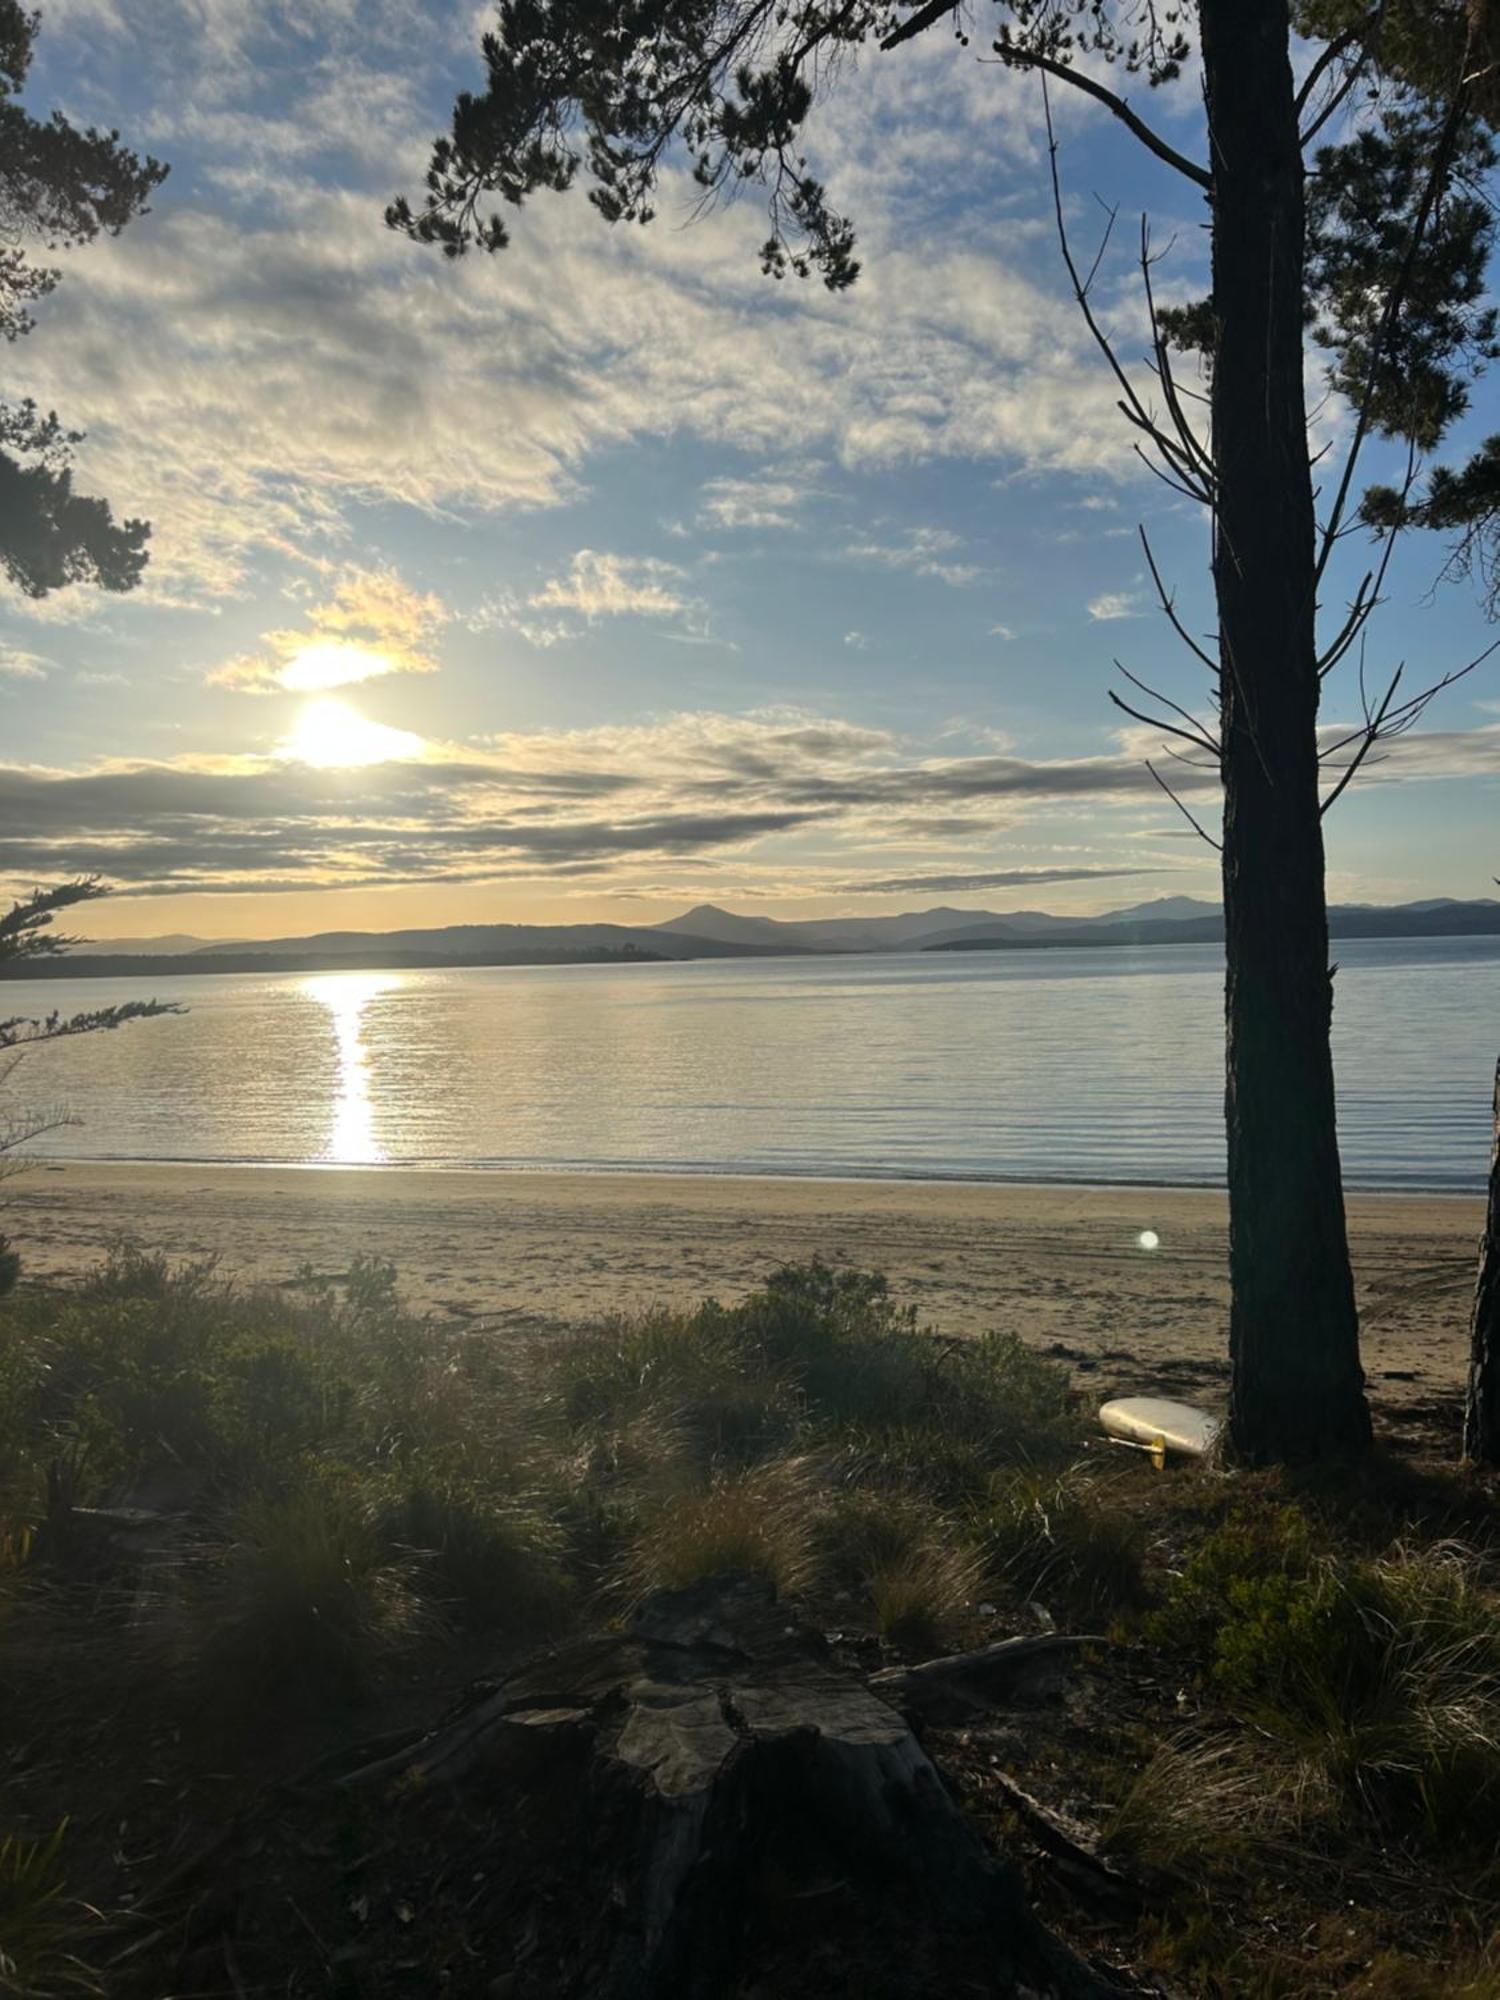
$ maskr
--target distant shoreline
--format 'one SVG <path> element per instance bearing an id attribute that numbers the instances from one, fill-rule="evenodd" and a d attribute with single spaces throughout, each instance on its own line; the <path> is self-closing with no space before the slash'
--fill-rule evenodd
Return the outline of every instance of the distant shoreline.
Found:
<path id="1" fill-rule="evenodd" d="M 634 944 L 458 954 L 423 948 L 362 949 L 356 953 L 285 951 L 181 954 L 89 953 L 13 962 L 0 971 L 0 984 L 102 978 L 228 977 L 275 973 L 313 974 L 394 970 L 441 970 L 693 964 L 726 960 L 764 963 L 897 957 L 915 961 L 941 956 L 1223 945 L 1222 918 L 1177 920 L 903 946 L 864 947 L 750 946 L 710 943 L 699 949 L 665 952 Z M 1383 913 L 1336 912 L 1330 920 L 1330 941 L 1449 942 L 1500 937 L 1500 907 L 1450 930 L 1393 924 Z"/>
<path id="2" fill-rule="evenodd" d="M 486 1175 L 505 1177 L 554 1176 L 599 1179 L 735 1182 L 802 1185 L 1031 1190 L 1123 1195 L 1131 1192 L 1224 1196 L 1226 1181 L 987 1174 L 978 1172 L 904 1171 L 876 1168 L 830 1172 L 792 1166 L 773 1169 L 731 1164 L 567 1160 L 431 1159 L 357 1161 L 247 1157 L 93 1154 L 65 1155 L 34 1152 L 32 1171 L 76 1167 L 124 1171 L 160 1169 L 266 1173 L 454 1176 L 465 1180 Z M 1447 1183 L 1368 1183 L 1345 1181 L 1345 1195 L 1358 1199 L 1464 1201 L 1482 1199 L 1488 1176 L 1481 1172 L 1470 1181 Z"/>

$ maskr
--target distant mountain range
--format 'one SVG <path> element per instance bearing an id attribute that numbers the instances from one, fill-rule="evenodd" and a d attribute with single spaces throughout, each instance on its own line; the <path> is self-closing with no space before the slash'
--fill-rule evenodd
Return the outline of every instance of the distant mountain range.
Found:
<path id="1" fill-rule="evenodd" d="M 879 952 L 962 951 L 1215 942 L 1223 939 L 1223 912 L 1213 903 L 1177 895 L 1084 918 L 1030 910 L 1001 913 L 945 907 L 884 917 L 846 917 L 785 921 L 737 914 L 705 903 L 659 925 L 466 925 L 384 932 L 334 931 L 299 937 L 211 942 L 179 934 L 162 938 L 98 941 L 70 955 L 66 971 L 74 976 L 502 964 L 559 964 Z M 1334 938 L 1500 935 L 1500 900 L 1438 898 L 1395 906 L 1337 905 L 1329 910 Z M 58 977 L 59 962 L 42 960 L 7 970 L 8 977 Z"/>

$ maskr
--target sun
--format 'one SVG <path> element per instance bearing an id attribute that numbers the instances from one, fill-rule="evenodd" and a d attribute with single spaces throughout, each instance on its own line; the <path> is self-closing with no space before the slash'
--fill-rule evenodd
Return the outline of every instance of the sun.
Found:
<path id="1" fill-rule="evenodd" d="M 344 641 L 315 640 L 301 645 L 279 673 L 282 688 L 295 693 L 315 693 L 386 675 L 397 670 L 398 664 L 389 654 L 366 646 Z"/>
<path id="2" fill-rule="evenodd" d="M 422 750 L 422 739 L 413 733 L 372 722 L 340 699 L 326 698 L 313 701 L 304 708 L 282 748 L 284 756 L 317 768 L 364 766 L 414 756 Z"/>

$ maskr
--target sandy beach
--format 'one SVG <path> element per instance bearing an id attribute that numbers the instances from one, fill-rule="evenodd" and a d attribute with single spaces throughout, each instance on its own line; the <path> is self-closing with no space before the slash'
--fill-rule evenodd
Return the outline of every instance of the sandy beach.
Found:
<path id="1" fill-rule="evenodd" d="M 179 1257 L 218 1256 L 224 1270 L 284 1283 L 305 1267 L 336 1276 L 358 1251 L 391 1258 L 409 1298 L 424 1309 L 491 1325 L 533 1329 L 653 1304 L 737 1297 L 781 1263 L 812 1257 L 885 1271 L 899 1295 L 940 1331 L 961 1335 L 1008 1328 L 1096 1377 L 1101 1393 L 1150 1387 L 1214 1400 L 1225 1379 L 1225 1198 L 1207 1191 L 620 1174 L 325 1170 L 199 1165 L 44 1163 L 5 1188 L 6 1225 L 34 1278 L 52 1282 L 79 1273 L 121 1235 Z M 1483 1209 L 1477 1198 L 1354 1196 L 1348 1205 L 1372 1399 L 1409 1422 L 1460 1391 L 1466 1359 L 1466 1320 Z M 1139 1246 L 1146 1229 L 1161 1239 L 1153 1251 Z"/>

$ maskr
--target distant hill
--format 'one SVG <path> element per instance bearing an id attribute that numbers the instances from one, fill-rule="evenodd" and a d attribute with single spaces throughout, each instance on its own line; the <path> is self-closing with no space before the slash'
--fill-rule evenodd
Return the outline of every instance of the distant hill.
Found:
<path id="1" fill-rule="evenodd" d="M 238 948 L 242 941 L 237 939 L 208 940 L 189 934 L 169 934 L 155 937 L 83 940 L 75 949 L 74 956 L 175 956 L 204 951 L 219 952 Z"/>
<path id="2" fill-rule="evenodd" d="M 518 953 L 576 954 L 587 951 L 650 951 L 658 957 L 691 958 L 754 954 L 787 948 L 781 944 L 751 940 L 742 943 L 680 930 L 599 923 L 578 925 L 466 925 L 384 932 L 345 931 L 246 942 L 237 949 L 245 955 L 256 958 L 293 952 L 313 953 L 330 962 L 361 961 L 373 950 L 426 954 L 431 962 L 508 960 Z M 223 955 L 220 946 L 211 946 L 194 958 Z"/>
<path id="3" fill-rule="evenodd" d="M 34 961 L 6 968 L 3 978 L 151 976 L 252 971 L 635 962 L 794 955 L 1094 947 L 1219 942 L 1224 922 L 1216 904 L 1176 895 L 1084 918 L 1031 910 L 1001 913 L 944 906 L 886 917 L 844 917 L 785 921 L 739 914 L 705 903 L 656 926 L 495 924 L 389 931 L 331 931 L 303 937 L 213 942 L 183 937 L 103 941 L 60 961 Z M 1500 935 L 1500 900 L 1433 898 L 1398 906 L 1342 905 L 1329 910 L 1334 938 Z"/>
<path id="4" fill-rule="evenodd" d="M 929 943 L 925 950 L 948 951 L 1125 946 L 1222 942 L 1225 933 L 1221 911 L 1206 915 L 1173 919 L 1142 917 L 1129 921 L 1099 918 L 1086 925 L 1029 935 L 982 929 Z M 1433 937 L 1500 934 L 1500 902 L 1487 898 L 1470 902 L 1442 900 L 1384 908 L 1364 905 L 1329 906 L 1329 928 L 1332 939 Z"/>

